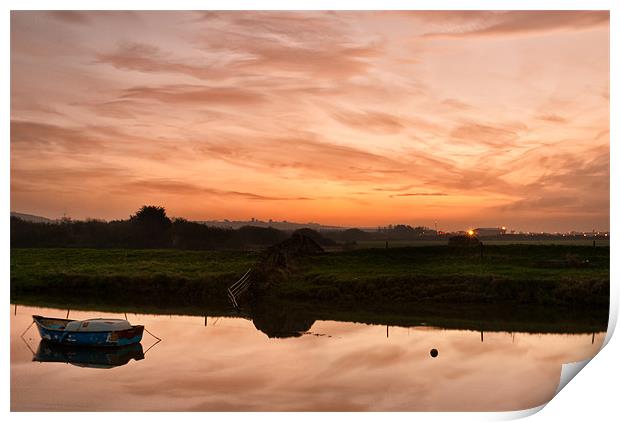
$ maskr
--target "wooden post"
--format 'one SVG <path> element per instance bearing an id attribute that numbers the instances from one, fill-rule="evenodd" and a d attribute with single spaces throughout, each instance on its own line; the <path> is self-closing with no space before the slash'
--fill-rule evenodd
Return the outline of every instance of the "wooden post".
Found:
<path id="1" fill-rule="evenodd" d="M 596 247 L 596 240 L 593 240 L 593 248 L 595 251 Z"/>
<path id="2" fill-rule="evenodd" d="M 484 243 L 480 242 L 480 259 L 483 260 L 483 244 Z"/>
<path id="3" fill-rule="evenodd" d="M 388 240 L 386 240 L 385 244 L 385 248 L 388 249 Z"/>
<path id="4" fill-rule="evenodd" d="M 68 309 L 67 312 L 66 319 L 70 318 L 69 317 L 70 309 Z"/>

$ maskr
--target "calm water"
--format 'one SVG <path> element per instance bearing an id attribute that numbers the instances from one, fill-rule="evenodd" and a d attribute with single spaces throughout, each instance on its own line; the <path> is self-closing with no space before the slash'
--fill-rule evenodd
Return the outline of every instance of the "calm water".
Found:
<path id="1" fill-rule="evenodd" d="M 535 334 L 449 330 L 427 327 L 395 327 L 317 320 L 308 331 L 297 337 L 271 338 L 256 328 L 252 321 L 241 318 L 208 317 L 206 327 L 204 317 L 126 314 L 131 324 L 141 324 L 163 340 L 149 349 L 157 340 L 145 333 L 141 348 L 116 352 L 81 352 L 72 355 L 73 363 L 32 361 L 40 345 L 40 338 L 34 325 L 21 340 L 20 335 L 30 324 L 32 314 L 65 318 L 67 310 L 18 306 L 16 316 L 11 306 L 11 410 L 16 411 L 98 411 L 102 410 L 117 411 L 240 411 L 413 410 L 470 410 L 483 411 L 520 410 L 540 405 L 552 398 L 559 382 L 562 364 L 592 357 L 601 347 L 605 333 L 581 335 Z M 76 319 L 99 317 L 124 318 L 124 314 L 72 311 L 70 317 Z M 63 352 L 42 346 L 39 352 L 49 359 L 64 358 Z M 439 351 L 436 359 L 430 356 L 431 349 Z"/>

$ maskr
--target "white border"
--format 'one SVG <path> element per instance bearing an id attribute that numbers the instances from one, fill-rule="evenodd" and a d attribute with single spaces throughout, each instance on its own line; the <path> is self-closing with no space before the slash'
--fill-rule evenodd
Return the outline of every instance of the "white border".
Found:
<path id="1" fill-rule="evenodd" d="M 611 10 L 611 75 L 619 75 L 617 51 L 620 23 L 616 15 L 619 9 L 618 2 L 601 0 L 582 1 L 576 0 L 501 0 L 491 1 L 477 0 L 409 1 L 401 0 L 363 1 L 328 1 L 324 0 L 266 1 L 219 0 L 215 1 L 177 0 L 173 2 L 153 0 L 146 2 L 123 0 L 57 1 L 53 2 L 41 0 L 17 1 L 9 0 L 3 2 L 4 10 L 1 27 L 4 64 L 2 68 L 2 79 L 6 88 L 2 109 L 2 129 L 3 137 L 0 156 L 0 171 L 4 180 L 0 187 L 0 199 L 4 212 L 0 222 L 3 295 L 8 306 L 10 273 L 9 222 L 10 198 L 9 182 L 10 170 L 10 124 L 10 74 L 10 10 L 64 9 L 179 10 L 219 9 L 224 10 L 371 10 L 402 10 L 406 9 L 423 10 L 483 10 L 487 9 L 498 10 Z M 608 420 L 611 415 L 619 413 L 615 388 L 618 382 L 618 364 L 615 356 L 620 356 L 618 340 L 611 337 L 618 315 L 618 288 L 617 266 L 619 256 L 614 239 L 611 243 L 611 294 L 610 326 L 605 348 L 587 365 L 587 369 L 581 373 L 548 404 L 545 409 L 534 416 L 540 420 L 556 420 L 562 418 L 597 419 Z M 309 420 L 317 417 L 340 418 L 350 416 L 364 420 L 386 417 L 395 420 L 409 420 L 413 418 L 425 420 L 500 420 L 526 416 L 534 411 L 502 413 L 358 413 L 354 415 L 301 413 L 292 415 L 283 413 L 244 413 L 240 414 L 210 413 L 206 415 L 199 413 L 150 414 L 146 417 L 162 420 L 181 417 L 193 420 L 250 418 L 254 419 L 287 420 L 292 417 L 299 420 Z M 2 335 L 2 377 L 0 402 L 2 411 L 8 414 L 10 406 L 9 396 L 10 388 L 9 343 L 9 315 L 7 305 L 5 311 L 0 313 Z M 132 419 L 141 416 L 130 413 L 109 415 L 105 414 L 48 413 L 44 417 L 53 420 L 73 420 L 86 417 L 96 421 L 111 418 Z M 618 171 L 611 165 L 611 216 L 618 216 Z M 617 132 L 618 128 L 617 119 L 610 121 L 611 136 L 611 163 L 618 163 Z M 611 117 L 618 109 L 618 86 L 611 81 Z M 9 417 L 16 420 L 28 420 L 33 417 L 43 417 L 26 413 L 9 413 Z M 612 218 L 610 229 L 612 237 L 616 235 L 616 219 Z"/>

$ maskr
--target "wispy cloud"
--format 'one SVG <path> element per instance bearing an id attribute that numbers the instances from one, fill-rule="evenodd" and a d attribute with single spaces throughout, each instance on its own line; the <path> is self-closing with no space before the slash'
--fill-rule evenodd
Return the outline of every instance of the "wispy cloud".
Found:
<path id="1" fill-rule="evenodd" d="M 56 19 L 72 24 L 86 25 L 91 21 L 88 17 L 88 12 L 72 11 L 65 10 L 63 11 L 52 11 L 48 12 L 50 16 Z"/>
<path id="2" fill-rule="evenodd" d="M 404 193 L 389 195 L 392 197 L 407 197 L 426 196 L 448 196 L 448 194 L 447 193 L 439 192 L 406 192 L 408 193 Z"/>
<path id="3" fill-rule="evenodd" d="M 437 22 L 448 21 L 453 22 L 452 28 L 425 33 L 425 37 L 459 38 L 464 37 L 491 36 L 503 36 L 544 33 L 565 30 L 580 30 L 609 24 L 609 11 L 581 11 L 559 10 L 557 11 L 541 11 L 537 12 L 527 11 L 447 11 L 419 12 L 414 15 L 421 19 L 433 20 Z"/>
<path id="4" fill-rule="evenodd" d="M 554 114 L 543 114 L 545 115 L 540 115 L 536 117 L 539 120 L 555 123 L 566 123 L 567 119 L 561 116 Z"/>
<path id="5" fill-rule="evenodd" d="M 210 12 L 204 15 L 205 25 L 196 41 L 207 51 L 233 52 L 237 58 L 230 64 L 239 72 L 263 73 L 267 71 L 281 73 L 300 73 L 322 78 L 346 78 L 356 75 L 364 74 L 372 65 L 372 59 L 377 57 L 382 50 L 378 42 L 362 42 L 347 32 L 348 22 L 337 15 L 323 12 L 295 13 L 268 13 L 252 12 L 226 13 Z"/>
<path id="6" fill-rule="evenodd" d="M 233 87 L 213 87 L 197 85 L 166 85 L 168 86 L 152 87 L 145 86 L 126 89 L 121 97 L 127 99 L 143 99 L 154 100 L 168 104 L 221 104 L 232 105 L 254 103 L 260 102 L 264 99 L 263 95 L 252 90 Z"/>
<path id="7" fill-rule="evenodd" d="M 339 111 L 331 114 L 332 117 L 339 122 L 348 126 L 364 131 L 382 133 L 395 133 L 401 131 L 405 126 L 399 117 L 385 113 L 372 111 L 354 112 L 344 111 Z"/>
<path id="8" fill-rule="evenodd" d="M 234 76 L 230 68 L 223 64 L 218 65 L 214 65 L 205 59 L 191 61 L 174 58 L 172 54 L 164 52 L 159 48 L 150 44 L 140 43 L 130 43 L 124 42 L 113 52 L 97 54 L 96 61 L 99 63 L 109 64 L 114 67 L 121 70 L 129 70 L 148 73 L 170 73 L 185 74 L 203 80 L 217 80 L 230 78 Z"/>
<path id="9" fill-rule="evenodd" d="M 458 99 L 452 98 L 448 98 L 441 101 L 441 104 L 444 106 L 459 110 L 467 110 L 472 108 L 472 106 Z"/>
<path id="10" fill-rule="evenodd" d="M 455 127 L 451 131 L 450 135 L 453 139 L 461 141 L 461 140 L 473 143 L 481 143 L 490 146 L 499 146 L 504 148 L 513 144 L 519 137 L 518 131 L 526 129 L 522 124 L 515 127 L 499 127 L 482 124 L 474 122 L 468 122 Z"/>
<path id="11" fill-rule="evenodd" d="M 191 183 L 169 180 L 155 179 L 157 180 L 144 180 L 136 181 L 124 184 L 123 188 L 130 192 L 138 191 L 143 192 L 162 193 L 187 196 L 196 195 L 208 195 L 222 197 L 232 197 L 257 201 L 309 201 L 313 198 L 303 196 L 293 197 L 263 195 L 250 192 L 233 191 L 199 186 Z"/>
<path id="12" fill-rule="evenodd" d="M 68 128 L 50 124 L 29 121 L 11 120 L 11 147 L 17 149 L 21 148 L 32 151 L 36 149 L 58 149 L 62 151 L 83 152 L 95 149 L 101 151 L 103 147 L 99 136 L 97 136 L 97 127 L 87 131 L 74 128 Z"/>
<path id="13" fill-rule="evenodd" d="M 285 137 L 246 137 L 243 142 L 230 138 L 213 142 L 202 142 L 198 144 L 197 149 L 202 152 L 204 156 L 215 157 L 240 165 L 255 167 L 264 171 L 277 171 L 283 169 L 289 169 L 297 172 L 302 176 L 340 180 L 359 181 L 392 179 L 406 174 L 409 170 L 405 163 L 387 157 L 348 146 L 336 144 L 319 140 L 316 135 L 304 133 L 298 133 Z"/>

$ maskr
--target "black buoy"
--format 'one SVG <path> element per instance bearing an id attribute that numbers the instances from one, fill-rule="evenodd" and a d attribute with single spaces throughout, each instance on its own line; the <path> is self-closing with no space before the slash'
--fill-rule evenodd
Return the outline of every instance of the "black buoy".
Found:
<path id="1" fill-rule="evenodd" d="M 438 355 L 438 350 L 436 349 L 432 349 L 430 352 L 431 357 L 436 358 Z"/>

